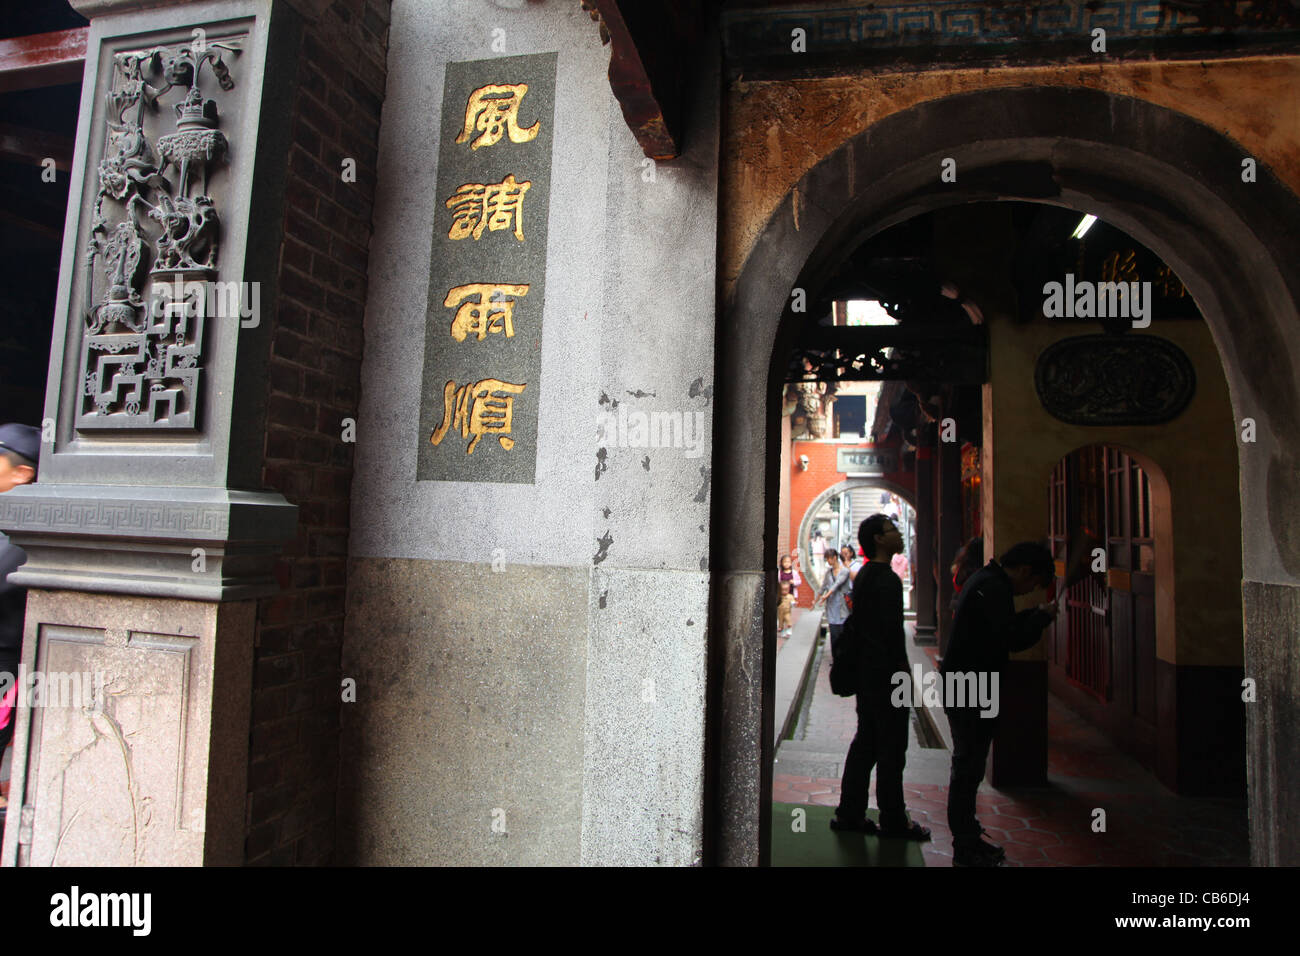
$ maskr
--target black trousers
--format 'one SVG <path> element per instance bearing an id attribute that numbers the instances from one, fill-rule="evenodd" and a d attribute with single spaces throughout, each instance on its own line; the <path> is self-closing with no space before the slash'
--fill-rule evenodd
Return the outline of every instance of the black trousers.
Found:
<path id="1" fill-rule="evenodd" d="M 977 791 L 984 777 L 987 758 L 997 725 L 997 718 L 982 718 L 977 708 L 945 708 L 953 739 L 952 764 L 948 800 L 948 822 L 954 841 L 979 838 L 981 831 L 975 812 Z"/>
<path id="2" fill-rule="evenodd" d="M 904 829 L 908 826 L 903 789 L 903 777 L 908 739 L 910 710 L 907 706 L 895 707 L 890 703 L 893 686 L 885 679 L 872 681 L 856 696 L 857 730 L 847 755 L 842 780 L 841 797 L 835 816 L 844 821 L 858 820 L 864 817 L 868 804 L 871 772 L 875 766 L 881 829 L 889 830 Z"/>
<path id="3" fill-rule="evenodd" d="M 844 628 L 844 623 L 838 624 L 827 622 L 832 652 L 832 658 L 838 651 L 838 647 Z"/>

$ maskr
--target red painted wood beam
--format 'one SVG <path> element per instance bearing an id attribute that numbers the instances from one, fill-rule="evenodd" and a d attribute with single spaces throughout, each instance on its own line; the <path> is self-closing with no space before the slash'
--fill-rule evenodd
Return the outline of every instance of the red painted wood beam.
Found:
<path id="1" fill-rule="evenodd" d="M 88 27 L 4 39 L 0 39 L 0 92 L 4 92 L 71 83 L 81 83 L 87 47 Z"/>
<path id="2" fill-rule="evenodd" d="M 675 158 L 681 151 L 681 95 L 685 78 L 681 73 L 690 60 L 684 53 L 695 46 L 695 36 L 682 34 L 674 3 L 669 2 L 651 17 L 624 16 L 625 0 L 588 0 L 583 6 L 597 10 L 611 43 L 609 77 L 611 88 L 619 102 L 626 121 L 647 156 L 655 160 Z M 634 5 L 628 8 L 630 15 L 638 9 Z"/>

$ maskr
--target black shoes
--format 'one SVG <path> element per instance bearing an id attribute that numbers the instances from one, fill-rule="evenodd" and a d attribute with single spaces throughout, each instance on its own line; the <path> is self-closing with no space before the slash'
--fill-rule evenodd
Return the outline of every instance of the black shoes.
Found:
<path id="1" fill-rule="evenodd" d="M 929 829 L 916 823 L 911 823 L 907 828 L 897 830 L 880 828 L 875 821 L 868 818 L 857 820 L 841 820 L 838 814 L 830 820 L 830 829 L 840 832 L 855 832 L 877 836 L 888 839 L 905 839 L 922 842 L 931 840 L 931 833 Z"/>
<path id="2" fill-rule="evenodd" d="M 931 830 L 913 821 L 907 829 L 895 830 L 880 829 L 879 834 L 882 838 L 906 839 L 920 842 L 931 841 Z"/>
<path id="3" fill-rule="evenodd" d="M 988 842 L 977 836 L 954 840 L 954 854 L 953 863 L 954 867 L 995 867 L 1003 864 L 1006 857 L 1005 851 L 1000 847 Z"/>
<path id="4" fill-rule="evenodd" d="M 839 832 L 856 832 L 875 836 L 879 831 L 876 822 L 866 817 L 856 820 L 840 820 L 838 814 L 830 820 L 830 829 Z"/>

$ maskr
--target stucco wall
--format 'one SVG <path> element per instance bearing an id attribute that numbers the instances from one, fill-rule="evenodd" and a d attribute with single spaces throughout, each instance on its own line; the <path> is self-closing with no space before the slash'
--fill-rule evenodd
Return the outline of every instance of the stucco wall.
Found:
<path id="1" fill-rule="evenodd" d="M 361 863 L 692 863 L 702 853 L 704 712 L 713 370 L 717 147 L 716 84 L 704 82 L 683 158 L 649 168 L 608 86 L 609 50 L 579 4 L 530 4 L 514 11 L 480 1 L 398 0 L 393 4 L 388 86 L 383 115 L 354 486 L 344 675 L 357 677 L 357 701 L 344 705 L 341 795 L 342 857 Z M 446 63 L 545 52 L 558 53 L 542 343 L 536 477 L 532 484 L 416 481 L 418 422 L 433 220 L 437 196 L 438 121 Z M 640 447 L 632 436 L 598 441 L 598 415 L 623 410 L 689 415 L 703 427 L 692 447 Z"/>

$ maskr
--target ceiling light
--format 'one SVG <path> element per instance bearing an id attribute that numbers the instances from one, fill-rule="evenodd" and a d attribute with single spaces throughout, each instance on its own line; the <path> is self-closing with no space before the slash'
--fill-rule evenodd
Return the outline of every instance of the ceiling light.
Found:
<path id="1" fill-rule="evenodd" d="M 1091 226 L 1097 221 L 1097 217 L 1093 215 L 1085 215 L 1081 220 L 1071 236 L 1070 239 L 1078 239 L 1082 238 Z"/>

